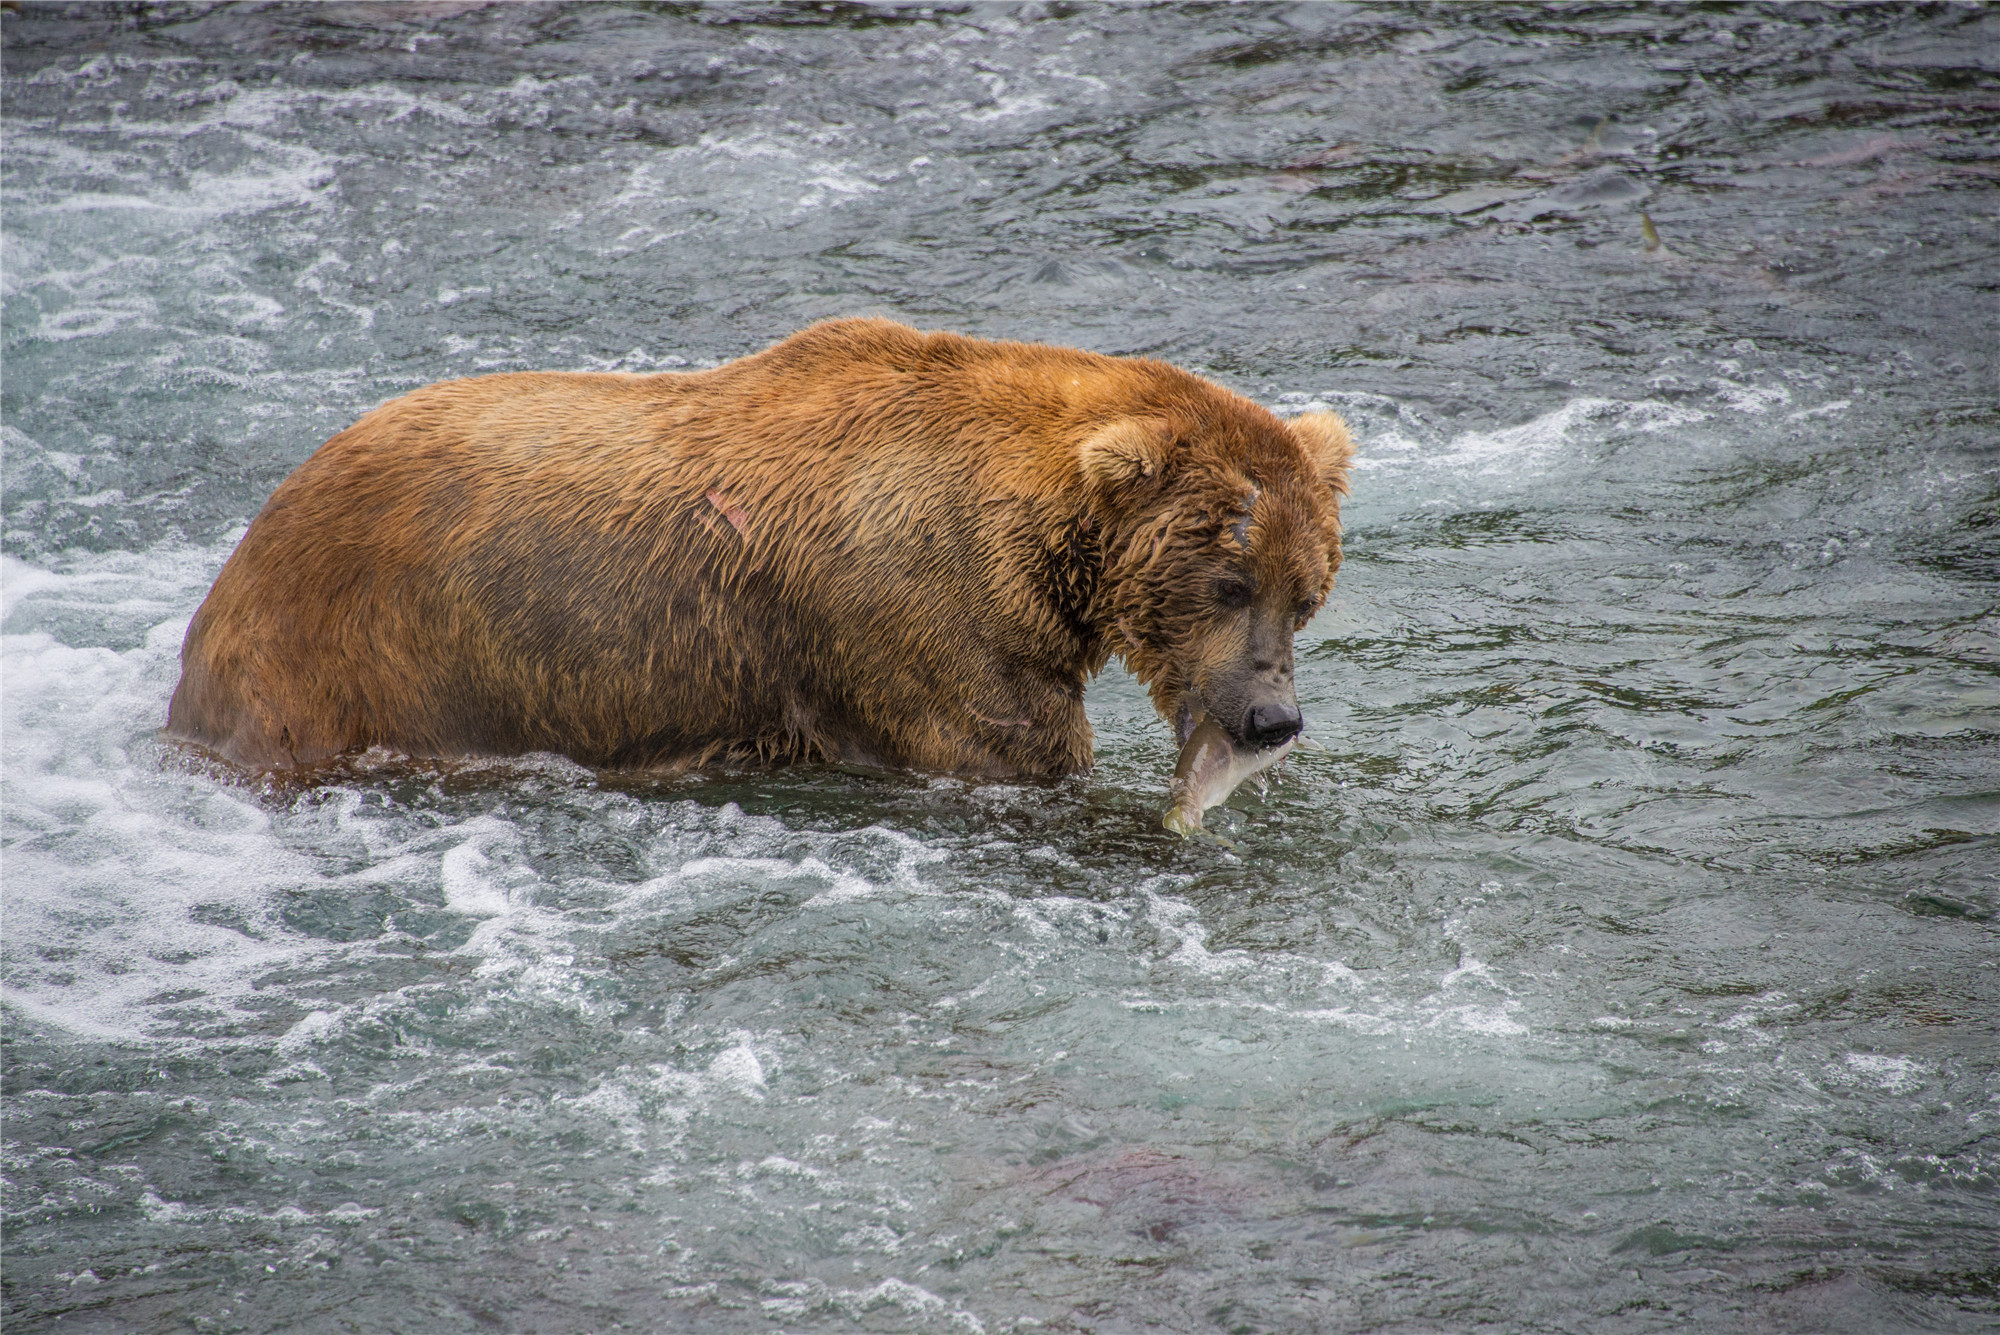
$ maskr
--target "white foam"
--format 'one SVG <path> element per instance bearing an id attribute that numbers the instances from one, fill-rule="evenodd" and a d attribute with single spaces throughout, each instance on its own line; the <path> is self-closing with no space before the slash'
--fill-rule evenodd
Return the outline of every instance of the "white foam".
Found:
<path id="1" fill-rule="evenodd" d="M 48 630 L 0 635 L 4 771 L 0 778 L 10 839 L 1 998 L 45 1023 L 99 1036 L 133 1038 L 153 1030 L 153 1013 L 181 995 L 220 1007 L 248 993 L 257 972 L 334 948 L 265 933 L 269 886 L 315 875 L 309 861 L 271 838 L 268 816 L 249 793 L 205 778 L 164 779 L 154 732 L 163 721 L 185 619 L 223 553 L 172 547 L 156 552 L 77 557 L 48 569 L 8 558 L 0 572 L 9 627 L 31 612 L 46 623 L 75 625 L 84 643 L 69 645 Z M 119 651 L 86 642 L 134 611 L 157 619 L 138 647 Z"/>
<path id="2" fill-rule="evenodd" d="M 480 819 L 467 826 L 465 841 L 445 853 L 440 864 L 440 880 L 447 906 L 456 912 L 483 917 L 506 915 L 512 907 L 507 890 L 495 875 L 494 863 L 481 845 L 487 839 L 509 840 L 514 833 L 496 820 Z"/>
<path id="3" fill-rule="evenodd" d="M 1297 1018 L 1313 1023 L 1330 1024 L 1367 1036 L 1385 1036 L 1397 1032 L 1400 1026 L 1393 1017 L 1371 1011 L 1343 1006 L 1296 1011 Z"/>
<path id="4" fill-rule="evenodd" d="M 1781 385 L 1740 383 L 1723 377 L 1712 377 L 1708 383 L 1721 401 L 1733 411 L 1756 415 L 1787 404 L 1791 401 L 1791 391 Z"/>
<path id="5" fill-rule="evenodd" d="M 1866 1053 L 1847 1053 L 1844 1058 L 1845 1071 L 1836 1069 L 1829 1072 L 1832 1082 L 1843 1084 L 1861 1084 L 1887 1092 L 1901 1094 L 1913 1092 L 1921 1088 L 1927 1071 L 1922 1065 L 1909 1057 Z"/>
<path id="6" fill-rule="evenodd" d="M 340 1028 L 338 1016 L 334 1012 L 316 1009 L 294 1024 L 278 1041 L 276 1050 L 280 1056 L 294 1056 L 311 1046 L 332 1037 Z"/>
<path id="7" fill-rule="evenodd" d="M 234 1224 L 273 1224 L 289 1228 L 319 1222 L 350 1226 L 380 1214 L 380 1208 L 363 1207 L 351 1200 L 325 1211 L 310 1211 L 297 1206 L 284 1206 L 272 1211 L 260 1211 L 244 1207 L 222 1206 L 201 1207 L 164 1199 L 150 1186 L 142 1194 L 138 1202 L 141 1212 L 153 1223 L 190 1224 L 218 1221 Z"/>
<path id="8" fill-rule="evenodd" d="M 1587 397 L 1573 399 L 1519 426 L 1484 432 L 1468 432 L 1451 439 L 1439 461 L 1478 465 L 1478 471 L 1489 472 L 1542 460 L 1546 456 L 1575 445 L 1577 436 L 1587 434 L 1599 438 L 1618 432 L 1658 433 L 1705 420 L 1710 415 L 1698 409 L 1651 399 L 1632 401 Z"/>
<path id="9" fill-rule="evenodd" d="M 1230 981 L 1233 994 L 1221 997 L 1195 997 L 1165 1004 L 1154 998 L 1124 1001 L 1128 1010 L 1157 1012 L 1183 1008 L 1247 1011 L 1311 1025 L 1332 1025 L 1366 1036 L 1451 1031 L 1487 1038 L 1518 1039 L 1532 1032 L 1519 1016 L 1523 1008 L 1485 963 L 1466 955 L 1458 966 L 1440 976 L 1433 990 L 1416 1001 L 1371 990 L 1369 982 L 1345 965 L 1287 952 L 1211 951 L 1207 945 L 1208 932 L 1194 906 L 1171 895 L 1146 888 L 1147 918 L 1170 946 L 1160 962 L 1207 979 Z M 1250 999 L 1258 996 L 1291 993 L 1306 979 L 1316 983 L 1315 1000 L 1324 1002 L 1333 991 L 1348 994 L 1338 1004 L 1299 1004 Z M 1494 1001 L 1468 1003 L 1463 996 L 1468 989 L 1498 993 Z"/>
<path id="10" fill-rule="evenodd" d="M 11 616 L 18 602 L 26 596 L 50 593 L 63 588 L 65 579 L 56 572 L 32 565 L 11 555 L 0 554 L 0 625 Z M 7 427 L 4 446 L 10 453 L 22 448 L 23 444 L 33 446 L 23 434 Z"/>
<path id="11" fill-rule="evenodd" d="M 1621 433 L 1656 434 L 1706 420 L 1711 414 L 1693 407 L 1651 399 L 1627 401 L 1593 397 L 1578 397 L 1517 426 L 1447 435 L 1407 405 L 1375 394 L 1289 394 L 1279 396 L 1273 408 L 1285 417 L 1312 411 L 1334 411 L 1348 418 L 1357 446 L 1352 471 L 1398 473 L 1436 470 L 1481 477 L 1543 472 L 1574 455 L 1583 444 Z"/>
<path id="12" fill-rule="evenodd" d="M 953 1326 L 976 1335 L 983 1335 L 986 1326 L 976 1315 L 915 1284 L 893 1276 L 865 1289 L 836 1289 L 817 1279 L 767 1283 L 766 1290 L 774 1295 L 760 1300 L 763 1313 L 770 1319 L 797 1319 L 816 1312 L 837 1313 L 856 1323 L 866 1320 L 868 1314 L 885 1308 L 894 1309 L 909 1317 L 942 1318 Z"/>
<path id="13" fill-rule="evenodd" d="M 708 1070 L 708 1078 L 717 1086 L 735 1091 L 745 1097 L 760 1101 L 764 1098 L 766 1082 L 764 1065 L 747 1038 L 713 1058 Z"/>
<path id="14" fill-rule="evenodd" d="M 226 172 L 193 171 L 182 174 L 153 168 L 144 153 L 134 162 L 130 141 L 201 133 L 215 127 L 197 122 L 155 126 L 120 124 L 107 152 L 89 152 L 71 139 L 26 132 L 9 138 L 9 153 L 24 171 L 25 186 L 15 191 L 9 212 L 18 219 L 49 218 L 104 212 L 129 215 L 124 227 L 154 215 L 169 227 L 182 228 L 234 215 L 254 214 L 285 207 L 321 208 L 329 204 L 337 183 L 338 158 L 312 148 L 237 131 L 251 165 Z"/>
<path id="15" fill-rule="evenodd" d="M 1482 986 L 1504 990 L 1494 977 L 1486 964 L 1469 956 L 1464 956 L 1459 966 L 1447 972 L 1440 978 L 1439 991 L 1447 990 L 1457 986 Z"/>
<path id="16" fill-rule="evenodd" d="M 1244 950 L 1210 951 L 1207 946 L 1208 932 L 1194 907 L 1182 901 L 1148 892 L 1148 915 L 1163 935 L 1177 943 L 1164 962 L 1204 975 L 1214 976 L 1256 968 L 1257 960 Z"/>

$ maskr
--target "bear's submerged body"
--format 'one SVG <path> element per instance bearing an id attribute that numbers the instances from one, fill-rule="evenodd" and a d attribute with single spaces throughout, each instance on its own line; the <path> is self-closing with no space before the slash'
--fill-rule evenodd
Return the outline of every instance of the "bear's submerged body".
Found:
<path id="1" fill-rule="evenodd" d="M 1089 768 L 1092 737 L 1082 709 L 1082 683 L 1118 652 L 1149 682 L 1165 713 L 1199 700 L 1200 655 L 1187 654 L 1189 614 L 1144 591 L 1197 540 L 1251 554 L 1247 525 L 1228 526 L 1244 492 L 1299 492 L 1257 522 L 1280 527 L 1314 603 L 1332 576 L 1346 435 L 1296 433 L 1254 404 L 1165 364 L 919 332 L 883 320 L 820 324 L 759 354 L 709 371 L 670 375 L 514 374 L 437 384 L 382 406 L 328 442 L 282 484 L 255 520 L 189 628 L 167 730 L 251 769 L 308 766 L 371 747 L 436 758 L 557 752 L 598 768 L 659 768 L 820 760 L 992 775 L 1055 775 Z"/>

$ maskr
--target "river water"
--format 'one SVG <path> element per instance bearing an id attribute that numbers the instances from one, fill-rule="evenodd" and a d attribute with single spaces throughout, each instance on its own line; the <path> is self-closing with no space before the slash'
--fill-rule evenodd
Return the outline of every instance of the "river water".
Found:
<path id="1" fill-rule="evenodd" d="M 2000 14 L 1975 6 L 1835 8 L 523 6 L 10 7 L 4 22 L 4 1320 L 18 1331 L 1886 1331 L 1991 1329 L 2000 1314 L 2000 396 L 1995 367 L 2000 154 Z M 1340 584 L 1301 642 L 1299 693 L 1320 746 L 1210 820 L 1228 842 L 1181 842 L 1158 827 L 1173 743 L 1128 676 L 1094 683 L 1095 773 L 1040 787 L 814 769 L 642 782 L 558 761 L 377 768 L 302 790 L 251 784 L 158 739 L 186 623 L 250 517 L 285 473 L 370 405 L 435 379 L 522 368 L 676 369 L 741 356 L 817 318 L 854 313 L 1179 361 L 1276 407 L 1341 410 L 1362 444 Z"/>

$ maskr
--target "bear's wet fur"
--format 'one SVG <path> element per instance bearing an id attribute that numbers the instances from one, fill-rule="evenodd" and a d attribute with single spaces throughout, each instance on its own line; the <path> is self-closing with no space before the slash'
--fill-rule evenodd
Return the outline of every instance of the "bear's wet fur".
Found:
<path id="1" fill-rule="evenodd" d="M 1291 698 L 1291 636 L 1325 597 L 1340 559 L 1338 509 L 1352 447 L 1331 413 L 1283 421 L 1250 401 L 1163 362 L 917 331 L 882 319 L 847 319 L 816 325 L 752 356 L 706 371 L 654 375 L 521 373 L 439 383 L 385 404 L 327 442 L 277 489 L 227 563 L 188 629 L 167 731 L 253 770 L 308 766 L 372 747 L 437 758 L 557 752 L 594 767 L 683 769 L 717 763 L 843 762 L 982 775 L 1059 775 L 1088 769 L 1093 752 L 1083 684 L 1117 654 L 1183 735 L 1207 711 L 1241 737 Z"/>

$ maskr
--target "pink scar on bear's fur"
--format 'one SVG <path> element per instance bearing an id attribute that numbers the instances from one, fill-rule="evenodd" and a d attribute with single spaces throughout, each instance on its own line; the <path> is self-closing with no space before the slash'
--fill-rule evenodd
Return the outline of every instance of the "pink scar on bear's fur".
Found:
<path id="1" fill-rule="evenodd" d="M 739 534 L 748 537 L 748 517 L 744 509 L 733 504 L 719 490 L 711 489 L 706 494 L 705 498 L 713 508 L 723 515 Z"/>

